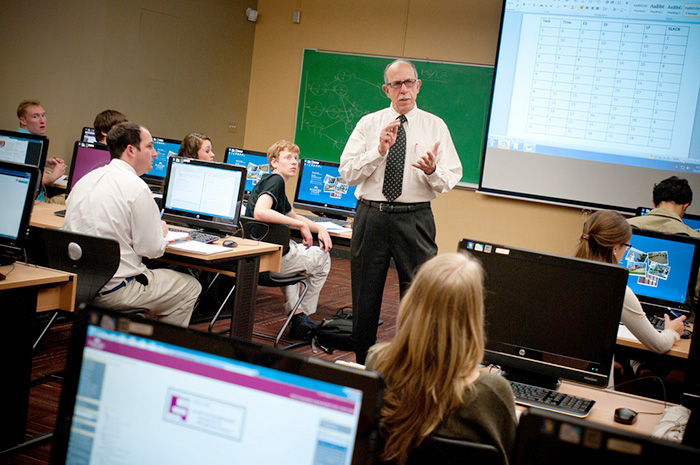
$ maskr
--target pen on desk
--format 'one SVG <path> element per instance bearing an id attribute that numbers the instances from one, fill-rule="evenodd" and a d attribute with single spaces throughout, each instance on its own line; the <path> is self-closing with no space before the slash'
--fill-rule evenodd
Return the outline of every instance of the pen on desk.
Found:
<path id="1" fill-rule="evenodd" d="M 681 316 L 673 310 L 672 309 L 668 309 L 669 313 L 670 313 L 676 317 L 677 318 Z M 690 326 L 690 325 L 685 319 L 683 322 L 685 326 Z"/>

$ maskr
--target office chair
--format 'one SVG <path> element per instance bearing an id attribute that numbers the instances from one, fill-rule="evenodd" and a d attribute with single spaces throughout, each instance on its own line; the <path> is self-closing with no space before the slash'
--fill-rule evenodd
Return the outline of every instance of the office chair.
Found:
<path id="1" fill-rule="evenodd" d="M 416 449 L 409 454 L 406 465 L 459 465 L 468 464 L 491 465 L 503 465 L 504 461 L 500 452 L 495 446 L 463 440 L 447 438 L 437 436 L 433 436 L 428 439 Z M 379 464 L 384 465 L 394 465 L 396 462 L 381 462 L 380 460 Z"/>
<path id="2" fill-rule="evenodd" d="M 258 221 L 248 217 L 241 217 L 240 221 L 242 228 L 244 238 L 258 241 L 262 241 L 283 246 L 283 256 L 289 251 L 290 229 L 288 225 L 272 223 L 266 223 Z M 299 296 L 278 334 L 274 339 L 274 346 L 278 347 L 280 341 L 291 320 L 304 298 L 307 292 L 306 277 L 303 273 L 285 277 L 274 276 L 271 272 L 260 272 L 258 280 L 258 285 L 268 287 L 281 287 L 298 284 L 302 286 Z M 223 307 L 223 303 L 209 325 L 210 332 Z M 300 346 L 308 342 L 302 342 L 288 345 L 283 349 L 287 349 Z M 271 339 L 273 338 L 270 336 L 258 333 L 253 334 L 259 337 Z"/>
<path id="3" fill-rule="evenodd" d="M 78 276 L 76 290 L 76 299 L 75 306 L 76 310 L 82 310 L 89 306 L 98 293 L 117 271 L 120 261 L 120 251 L 118 242 L 110 239 L 65 231 L 60 229 L 46 228 L 44 234 L 48 267 L 74 273 Z M 35 342 L 34 347 L 39 343 L 60 312 L 56 311 Z M 123 312 L 134 314 L 146 313 L 147 309 L 130 309 Z"/>

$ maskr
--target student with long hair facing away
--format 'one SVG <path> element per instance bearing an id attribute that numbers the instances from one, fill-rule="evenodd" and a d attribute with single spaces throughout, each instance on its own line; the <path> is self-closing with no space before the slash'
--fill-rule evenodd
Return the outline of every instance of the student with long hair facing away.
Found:
<path id="1" fill-rule="evenodd" d="M 602 210 L 594 213 L 584 222 L 582 234 L 579 239 L 575 254 L 576 258 L 583 258 L 617 265 L 623 258 L 628 248 L 632 233 L 632 227 L 619 213 L 609 210 Z M 672 346 L 682 336 L 685 316 L 671 320 L 668 315 L 664 315 L 665 323 L 663 332 L 658 332 L 648 320 L 638 299 L 631 289 L 627 286 L 621 316 L 621 321 L 644 346 L 656 353 L 664 353 L 670 350 Z"/>
<path id="2" fill-rule="evenodd" d="M 404 463 L 411 451 L 432 435 L 460 439 L 493 445 L 500 450 L 506 462 L 515 440 L 516 426 L 514 397 L 508 382 L 500 376 L 480 371 L 478 367 L 484 356 L 484 310 L 483 271 L 479 262 L 470 255 L 459 253 L 437 255 L 421 266 L 400 305 L 396 337 L 389 343 L 377 344 L 369 350 L 366 367 L 382 373 L 386 382 L 381 418 L 386 431 L 382 460 Z"/>

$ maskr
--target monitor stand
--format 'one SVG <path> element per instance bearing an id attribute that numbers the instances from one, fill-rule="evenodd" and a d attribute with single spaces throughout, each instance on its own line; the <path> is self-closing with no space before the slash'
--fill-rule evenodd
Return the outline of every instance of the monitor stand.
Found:
<path id="1" fill-rule="evenodd" d="M 505 377 L 510 381 L 526 384 L 528 385 L 541 387 L 552 390 L 556 390 L 560 386 L 561 382 L 559 377 L 537 374 L 522 370 L 514 370 L 503 367 L 503 371 L 505 371 Z"/>
<path id="2" fill-rule="evenodd" d="M 339 214 L 328 213 L 323 211 L 317 211 L 311 210 L 312 213 L 317 216 L 322 217 L 339 220 L 342 221 L 347 221 L 347 217 Z"/>

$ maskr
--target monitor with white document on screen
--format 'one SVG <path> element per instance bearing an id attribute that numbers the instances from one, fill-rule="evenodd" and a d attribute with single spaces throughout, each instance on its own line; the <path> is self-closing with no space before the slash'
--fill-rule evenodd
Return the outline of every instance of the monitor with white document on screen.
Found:
<path id="1" fill-rule="evenodd" d="M 169 158 L 162 200 L 163 211 L 162 219 L 170 223 L 175 223 L 215 233 L 232 234 L 237 231 L 243 198 L 246 169 L 239 166 L 190 158 L 173 156 Z"/>
<path id="2" fill-rule="evenodd" d="M 383 383 L 377 373 L 343 367 L 308 357 L 302 357 L 270 347 L 128 316 L 112 311 L 80 312 L 76 317 L 52 449 L 51 464 L 80 464 L 117 463 L 185 465 L 222 463 L 311 465 L 332 464 L 350 465 L 371 463 L 371 452 L 376 438 Z"/>

